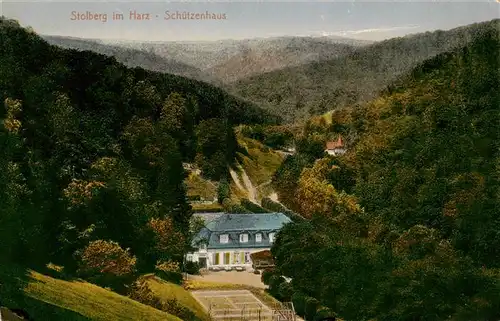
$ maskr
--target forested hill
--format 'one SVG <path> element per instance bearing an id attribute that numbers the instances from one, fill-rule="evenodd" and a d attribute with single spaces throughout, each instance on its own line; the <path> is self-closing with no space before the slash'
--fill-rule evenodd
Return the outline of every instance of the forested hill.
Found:
<path id="1" fill-rule="evenodd" d="M 189 237 L 188 224 L 192 211 L 186 200 L 182 162 L 196 162 L 204 175 L 216 181 L 228 173 L 228 167 L 236 156 L 237 143 L 233 127 L 239 123 L 270 121 L 274 119 L 255 106 L 235 98 L 218 88 L 182 77 L 148 71 L 139 68 L 129 69 L 112 58 L 86 51 L 67 50 L 50 45 L 33 32 L 21 28 L 17 22 L 1 18 L 0 24 L 0 153 L 0 259 L 33 266 L 46 264 L 51 261 L 64 266 L 69 271 L 76 269 L 80 251 L 94 240 L 114 241 L 137 257 L 138 271 L 151 272 L 159 259 L 181 260 Z M 160 245 L 156 238 L 161 236 L 169 239 Z"/>
<path id="2" fill-rule="evenodd" d="M 438 54 L 467 44 L 482 27 L 496 25 L 496 21 L 490 21 L 457 28 L 447 31 L 428 32 L 404 37 L 390 39 L 357 49 L 354 53 L 338 57 L 331 60 L 311 63 L 270 72 L 241 80 L 233 84 L 232 89 L 239 95 L 260 103 L 269 109 L 277 112 L 291 121 L 304 119 L 311 115 L 318 115 L 338 107 L 353 105 L 357 102 L 366 102 L 373 98 L 384 88 L 401 75 L 412 70 L 417 64 Z"/>
<path id="3" fill-rule="evenodd" d="M 146 50 L 140 50 L 101 43 L 96 40 L 56 36 L 41 35 L 41 37 L 49 43 L 55 45 L 68 49 L 74 49 L 84 51 L 86 50 L 114 57 L 120 62 L 129 67 L 140 67 L 149 70 L 172 74 L 207 82 L 214 84 L 217 82 L 215 78 L 195 67 L 166 57 L 162 57 Z"/>
<path id="4" fill-rule="evenodd" d="M 103 111 L 109 115 L 119 113 L 120 117 L 114 118 L 115 126 L 119 126 L 136 111 L 142 115 L 158 113 L 158 108 L 169 93 L 176 92 L 193 97 L 197 102 L 196 120 L 221 117 L 224 113 L 233 124 L 276 121 L 277 117 L 271 115 L 253 104 L 234 97 L 214 86 L 198 81 L 178 76 L 143 70 L 142 68 L 128 69 L 114 58 L 86 51 L 66 50 L 50 45 L 37 35 L 21 28 L 14 22 L 2 20 L 2 69 L 3 76 L 1 80 L 4 99 L 6 93 L 22 99 L 27 93 L 23 88 L 36 86 L 35 81 L 47 95 L 55 90 L 66 92 L 74 104 L 83 109 L 96 112 Z M 151 95 L 143 95 L 152 90 Z"/>
<path id="5" fill-rule="evenodd" d="M 308 222 L 288 226 L 281 230 L 272 250 L 279 272 L 292 279 L 292 288 L 286 293 L 293 298 L 314 297 L 317 304 L 329 307 L 346 320 L 410 321 L 415 320 L 437 321 L 500 320 L 500 235 L 498 229 L 500 222 L 500 144 L 500 39 L 497 22 L 484 25 L 466 45 L 421 63 L 409 75 L 387 89 L 376 99 L 355 109 L 333 112 L 331 127 L 310 126 L 305 129 L 310 140 L 332 129 L 350 138 L 349 151 L 343 157 L 323 158 L 313 162 L 305 147 L 282 164 L 274 180 L 281 201 L 304 216 L 312 219 Z M 278 282 L 274 291 L 282 292 Z"/>

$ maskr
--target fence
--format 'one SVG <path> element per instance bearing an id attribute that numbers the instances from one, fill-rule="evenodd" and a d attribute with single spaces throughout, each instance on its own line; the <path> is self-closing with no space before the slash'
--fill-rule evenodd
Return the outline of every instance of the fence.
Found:
<path id="1" fill-rule="evenodd" d="M 293 305 L 291 302 L 281 304 L 277 304 L 271 309 L 264 307 L 256 308 L 248 307 L 244 307 L 240 309 L 229 308 L 221 309 L 216 309 L 211 306 L 209 308 L 209 314 L 212 320 L 217 321 L 296 321 L 296 317 Z"/>

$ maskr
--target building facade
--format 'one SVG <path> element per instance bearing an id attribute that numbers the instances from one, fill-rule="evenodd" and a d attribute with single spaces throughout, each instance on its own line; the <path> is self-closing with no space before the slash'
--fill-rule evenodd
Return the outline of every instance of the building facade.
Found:
<path id="1" fill-rule="evenodd" d="M 251 254 L 257 252 L 270 249 L 275 240 L 277 232 L 282 228 L 284 224 L 292 222 L 287 216 L 281 213 L 237 214 L 232 214 L 222 213 L 218 215 L 208 214 L 205 216 L 200 215 L 205 222 L 205 226 L 192 241 L 192 246 L 197 250 L 188 254 L 186 258 L 189 261 L 198 262 L 202 268 L 228 268 L 239 267 L 248 268 L 252 266 Z"/>

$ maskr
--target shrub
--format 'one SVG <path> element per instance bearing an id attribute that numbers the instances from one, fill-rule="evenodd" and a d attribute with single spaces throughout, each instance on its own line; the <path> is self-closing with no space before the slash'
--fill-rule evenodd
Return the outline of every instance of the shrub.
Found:
<path id="1" fill-rule="evenodd" d="M 265 285 L 269 285 L 270 284 L 270 280 L 273 275 L 274 275 L 272 270 L 267 269 L 263 271 L 261 276 L 261 280 Z"/>
<path id="2" fill-rule="evenodd" d="M 130 290 L 129 295 L 130 298 L 137 301 L 155 308 L 176 316 L 183 320 L 190 321 L 194 321 L 198 320 L 195 314 L 187 308 L 179 304 L 176 299 L 170 299 L 165 302 L 161 301 L 153 292 L 149 287 L 149 286 L 144 279 L 138 279 L 133 285 Z"/>
<path id="3" fill-rule="evenodd" d="M 230 196 L 230 186 L 228 181 L 225 178 L 221 180 L 217 189 L 217 193 L 218 201 L 219 204 L 223 204 L 223 202 L 224 200 L 229 198 Z"/>
<path id="4" fill-rule="evenodd" d="M 291 219 L 292 221 L 296 222 L 305 221 L 302 217 L 288 209 L 284 206 L 279 203 L 275 202 L 269 198 L 265 197 L 266 198 L 263 198 L 261 202 L 261 206 L 265 209 L 272 212 L 277 212 L 282 213 Z"/>
<path id="5" fill-rule="evenodd" d="M 176 284 L 181 284 L 183 280 L 183 277 L 178 262 L 168 261 L 158 261 L 156 267 L 156 275 L 165 280 Z"/>
<path id="6" fill-rule="evenodd" d="M 336 313 L 332 310 L 331 309 L 326 307 L 320 306 L 317 311 L 314 319 L 315 321 L 319 321 L 327 317 L 336 317 Z"/>
<path id="7" fill-rule="evenodd" d="M 128 249 L 124 250 L 116 242 L 110 241 L 97 240 L 92 242 L 79 253 L 76 254 L 80 257 L 77 272 L 81 277 L 101 286 L 110 288 L 119 293 L 126 292 L 127 287 L 135 279 L 136 265 L 136 258 L 130 255 Z"/>
<path id="8" fill-rule="evenodd" d="M 295 292 L 292 296 L 292 302 L 294 306 L 295 310 L 298 315 L 303 316 L 305 315 L 306 300 L 306 296 L 303 294 L 299 292 Z"/>
<path id="9" fill-rule="evenodd" d="M 131 256 L 128 249 L 125 250 L 120 247 L 118 243 L 111 241 L 98 240 L 90 243 L 83 251 L 81 255 L 81 262 L 79 271 L 84 274 L 88 275 L 103 274 L 111 274 L 117 276 L 122 276 L 129 275 L 135 272 L 136 258 Z"/>
<path id="10" fill-rule="evenodd" d="M 283 299 L 280 295 L 279 289 L 281 284 L 286 283 L 285 279 L 281 276 L 277 275 L 272 275 L 269 280 L 269 290 L 270 294 L 277 298 L 278 300 L 282 300 Z"/>
<path id="11" fill-rule="evenodd" d="M 178 317 L 182 320 L 189 321 L 194 321 L 199 319 L 196 316 L 192 311 L 180 304 L 178 302 L 176 299 L 170 299 L 165 302 L 164 307 L 162 310 L 170 314 L 174 315 Z"/>
<path id="12" fill-rule="evenodd" d="M 310 297 L 308 297 L 305 302 L 305 318 L 308 320 L 313 320 L 315 317 L 317 312 L 320 305 L 319 301 L 317 299 Z"/>
<path id="13" fill-rule="evenodd" d="M 292 285 L 288 282 L 284 282 L 279 285 L 278 290 L 279 295 L 283 301 L 290 301 L 292 296 L 294 292 Z"/>
<path id="14" fill-rule="evenodd" d="M 129 297 L 132 299 L 160 310 L 163 310 L 164 305 L 160 299 L 154 295 L 153 291 L 149 287 L 147 283 L 143 279 L 139 279 L 134 282 L 129 291 Z"/>
<path id="15" fill-rule="evenodd" d="M 185 265 L 184 272 L 185 272 L 189 274 L 196 275 L 200 274 L 200 268 L 201 268 L 198 262 L 187 261 Z"/>
<path id="16" fill-rule="evenodd" d="M 245 198 L 241 198 L 240 201 L 242 206 L 252 213 L 269 213 L 269 211 L 256 204 Z"/>
<path id="17" fill-rule="evenodd" d="M 241 214 L 249 213 L 249 210 L 242 206 L 241 205 L 232 203 L 230 199 L 225 199 L 222 205 L 225 212 L 230 213 L 243 213 Z"/>

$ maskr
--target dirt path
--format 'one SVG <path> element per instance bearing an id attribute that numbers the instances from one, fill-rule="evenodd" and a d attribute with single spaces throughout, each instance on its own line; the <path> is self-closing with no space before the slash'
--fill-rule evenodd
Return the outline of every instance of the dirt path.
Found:
<path id="1" fill-rule="evenodd" d="M 234 170 L 230 168 L 230 174 L 237 187 L 241 190 L 245 190 L 241 183 L 237 173 Z"/>
<path id="2" fill-rule="evenodd" d="M 240 166 L 239 165 L 240 170 L 241 170 L 243 182 L 248 192 L 248 196 L 249 200 L 255 203 L 259 204 L 257 200 L 257 191 L 255 187 L 254 187 L 245 170 Z"/>
<path id="3" fill-rule="evenodd" d="M 259 203 L 257 199 L 257 190 L 253 185 L 245 170 L 243 169 L 241 165 L 238 165 L 238 169 L 240 170 L 243 183 L 241 181 L 238 175 L 234 170 L 230 168 L 230 174 L 238 189 L 245 191 L 248 193 L 248 199 L 253 202 L 257 204 L 259 204 Z"/>

